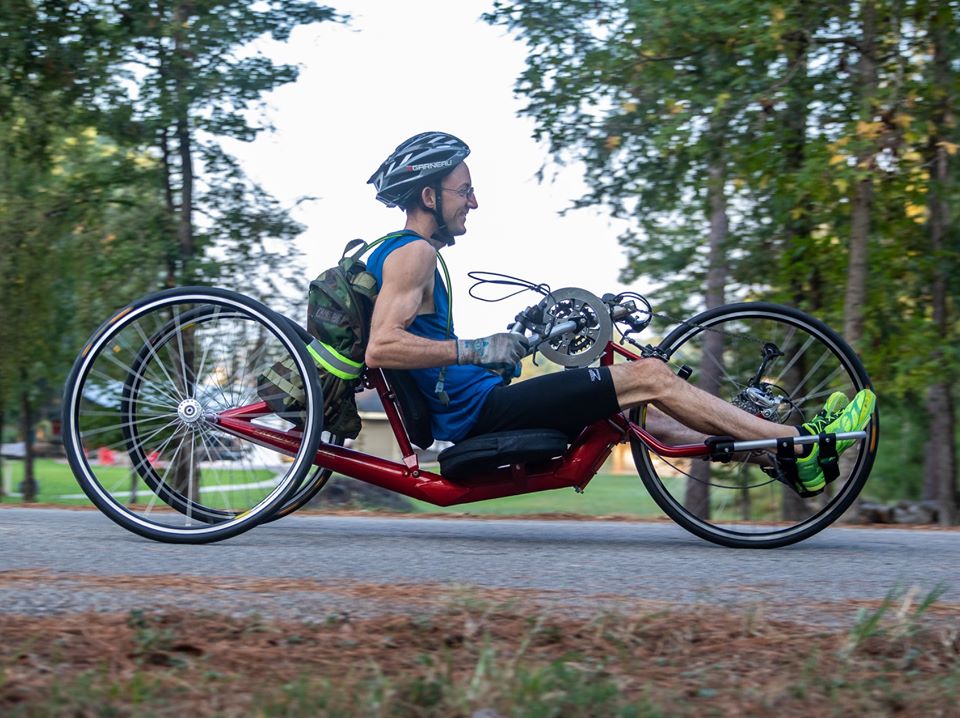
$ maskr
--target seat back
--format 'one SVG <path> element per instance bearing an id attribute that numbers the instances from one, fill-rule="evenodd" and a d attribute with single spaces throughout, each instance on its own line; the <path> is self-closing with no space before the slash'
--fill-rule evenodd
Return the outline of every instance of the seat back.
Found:
<path id="1" fill-rule="evenodd" d="M 383 373 L 387 382 L 394 392 L 403 424 L 411 443 L 422 449 L 428 448 L 434 441 L 428 406 L 425 398 L 413 378 L 408 371 L 392 369 L 384 369 Z"/>

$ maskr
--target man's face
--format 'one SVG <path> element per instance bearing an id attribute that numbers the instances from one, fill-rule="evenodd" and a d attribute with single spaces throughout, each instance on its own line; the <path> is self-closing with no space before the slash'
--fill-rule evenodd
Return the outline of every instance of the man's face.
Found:
<path id="1" fill-rule="evenodd" d="M 471 209 L 477 209 L 478 205 L 472 184 L 469 169 L 465 163 L 461 163 L 449 174 L 444 178 L 441 184 L 443 216 L 451 236 L 462 236 L 466 231 L 465 223 L 467 214 Z"/>

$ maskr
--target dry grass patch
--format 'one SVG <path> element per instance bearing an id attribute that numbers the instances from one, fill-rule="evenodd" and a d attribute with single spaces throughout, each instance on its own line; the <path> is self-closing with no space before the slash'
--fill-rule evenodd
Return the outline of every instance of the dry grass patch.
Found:
<path id="1" fill-rule="evenodd" d="M 470 592 L 448 593 L 445 605 L 426 611 L 412 605 L 407 614 L 357 620 L 337 613 L 317 622 L 287 622 L 184 612 L 68 615 L 36 618 L 0 614 L 0 714 L 7 716 L 180 716 L 434 716 L 476 718 L 519 716 L 719 716 L 900 715 L 955 716 L 960 682 L 960 622 L 953 618 L 928 621 L 924 600 L 900 592 L 878 607 L 866 609 L 851 629 L 837 630 L 763 618 L 755 613 L 639 610 L 630 614 L 601 613 L 584 619 L 512 599 L 504 601 Z"/>

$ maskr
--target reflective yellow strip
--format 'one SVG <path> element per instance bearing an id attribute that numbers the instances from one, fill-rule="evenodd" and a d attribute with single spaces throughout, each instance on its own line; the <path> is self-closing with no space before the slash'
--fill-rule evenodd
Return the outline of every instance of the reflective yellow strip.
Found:
<path id="1" fill-rule="evenodd" d="M 317 340 L 313 340 L 307 348 L 317 364 L 332 374 L 345 380 L 352 380 L 360 376 L 364 363 L 355 361 L 342 355 L 332 347 Z"/>

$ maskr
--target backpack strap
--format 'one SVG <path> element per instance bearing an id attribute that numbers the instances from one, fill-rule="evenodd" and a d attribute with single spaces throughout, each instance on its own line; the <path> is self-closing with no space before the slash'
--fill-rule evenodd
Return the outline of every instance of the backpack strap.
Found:
<path id="1" fill-rule="evenodd" d="M 412 230 L 401 230 L 386 235 L 372 242 L 368 243 L 362 239 L 355 239 L 348 242 L 342 254 L 341 259 L 346 258 L 350 251 L 355 248 L 360 247 L 350 257 L 354 260 L 359 260 L 361 256 L 387 240 L 405 236 L 422 236 Z"/>
<path id="2" fill-rule="evenodd" d="M 447 266 L 438 250 L 436 254 L 443 272 L 443 277 L 445 281 L 446 287 L 448 305 L 446 323 L 446 340 L 450 340 L 452 333 L 452 307 L 453 303 L 452 286 Z M 448 406 L 450 401 L 447 393 L 444 388 L 447 367 L 443 365 L 440 369 L 435 387 L 435 393 L 443 406 Z"/>

